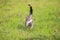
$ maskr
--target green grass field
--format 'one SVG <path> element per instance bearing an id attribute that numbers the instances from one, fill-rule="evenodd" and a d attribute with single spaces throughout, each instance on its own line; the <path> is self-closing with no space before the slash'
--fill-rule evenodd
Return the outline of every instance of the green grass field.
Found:
<path id="1" fill-rule="evenodd" d="M 60 0 L 0 0 L 0 40 L 60 40 Z M 29 9 L 28 4 L 30 3 L 33 7 L 33 22 L 34 26 L 32 30 L 30 30 L 30 29 L 25 27 L 24 24 L 26 15 L 29 14 Z"/>

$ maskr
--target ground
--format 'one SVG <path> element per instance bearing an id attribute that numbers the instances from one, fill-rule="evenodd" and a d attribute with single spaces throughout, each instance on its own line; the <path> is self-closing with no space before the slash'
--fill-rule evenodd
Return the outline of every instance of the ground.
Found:
<path id="1" fill-rule="evenodd" d="M 0 0 L 0 40 L 60 40 L 60 0 Z M 24 24 L 26 15 L 30 14 L 29 13 L 29 9 L 28 4 L 31 4 L 33 8 L 33 26 L 34 26 L 32 30 L 28 29 L 30 28 L 25 27 L 25 25 Z"/>

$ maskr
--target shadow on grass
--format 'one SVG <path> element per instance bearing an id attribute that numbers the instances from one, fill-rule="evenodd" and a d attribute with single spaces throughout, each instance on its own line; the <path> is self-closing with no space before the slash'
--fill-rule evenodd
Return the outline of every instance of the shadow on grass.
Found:
<path id="1" fill-rule="evenodd" d="M 18 25 L 17 29 L 27 31 L 33 31 L 29 29 L 31 28 L 25 26 L 21 24 L 18 24 Z"/>

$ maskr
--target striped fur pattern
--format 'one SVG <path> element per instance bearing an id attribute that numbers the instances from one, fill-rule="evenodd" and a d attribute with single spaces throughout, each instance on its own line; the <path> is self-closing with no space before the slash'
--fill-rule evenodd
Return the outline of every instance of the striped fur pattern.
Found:
<path id="1" fill-rule="evenodd" d="M 27 15 L 25 23 L 25 26 L 29 26 L 32 30 L 33 27 L 33 24 L 32 15 Z"/>

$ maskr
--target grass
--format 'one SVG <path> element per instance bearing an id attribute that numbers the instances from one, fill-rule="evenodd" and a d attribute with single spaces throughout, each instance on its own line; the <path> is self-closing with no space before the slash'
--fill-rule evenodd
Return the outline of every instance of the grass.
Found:
<path id="1" fill-rule="evenodd" d="M 60 40 L 60 0 L 0 0 L 0 40 Z M 29 15 L 29 9 L 28 5 L 30 2 L 33 7 L 34 12 L 33 13 L 34 26 L 32 30 L 30 30 L 30 29 L 25 27 L 24 24 L 25 18 L 28 13 Z"/>

